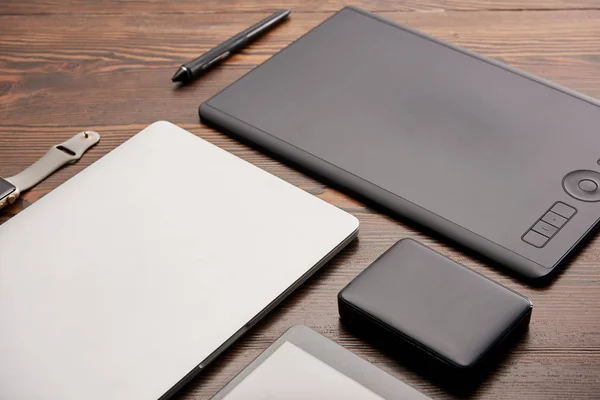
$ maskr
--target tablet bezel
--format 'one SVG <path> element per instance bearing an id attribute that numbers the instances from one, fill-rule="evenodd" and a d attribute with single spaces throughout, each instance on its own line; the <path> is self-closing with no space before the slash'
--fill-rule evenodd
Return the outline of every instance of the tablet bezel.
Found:
<path id="1" fill-rule="evenodd" d="M 290 328 L 269 347 L 255 359 L 214 396 L 213 400 L 223 399 L 286 342 L 291 343 L 379 396 L 392 400 L 399 400 L 408 398 L 415 399 L 429 399 L 426 396 L 377 367 L 304 325 L 298 325 Z"/>

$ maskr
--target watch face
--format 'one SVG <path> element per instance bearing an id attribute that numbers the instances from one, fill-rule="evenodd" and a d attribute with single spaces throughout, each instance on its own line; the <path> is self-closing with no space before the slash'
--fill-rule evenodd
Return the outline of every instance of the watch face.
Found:
<path id="1" fill-rule="evenodd" d="M 4 198 L 16 190 L 16 187 L 7 181 L 2 178 L 0 178 L 0 199 Z"/>

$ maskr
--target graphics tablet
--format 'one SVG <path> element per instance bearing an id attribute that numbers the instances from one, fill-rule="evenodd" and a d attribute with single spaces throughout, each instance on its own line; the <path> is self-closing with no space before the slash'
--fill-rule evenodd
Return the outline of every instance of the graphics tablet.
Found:
<path id="1" fill-rule="evenodd" d="M 260 147 L 399 216 L 407 217 L 477 252 L 527 278 L 542 278 L 555 270 L 600 221 L 600 104 L 592 99 L 355 8 L 345 8 L 199 107 L 203 122 Z"/>
<path id="2" fill-rule="evenodd" d="M 357 218 L 164 120 L 153 124 L 8 221 L 0 226 L 0 399 L 45 400 L 134 400 L 165 399 L 190 379 L 345 246 L 357 235 Z"/>
<path id="3" fill-rule="evenodd" d="M 212 400 L 261 400 L 280 399 L 295 400 L 316 399 L 339 400 L 425 400 L 429 398 L 373 365 L 307 327 L 299 325 L 291 328 L 220 391 Z"/>

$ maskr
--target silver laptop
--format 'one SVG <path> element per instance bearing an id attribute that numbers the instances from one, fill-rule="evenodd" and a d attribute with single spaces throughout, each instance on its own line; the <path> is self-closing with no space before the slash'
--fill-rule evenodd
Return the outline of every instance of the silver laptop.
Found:
<path id="1" fill-rule="evenodd" d="M 168 122 L 156 122 L 0 227 L 0 399 L 39 400 L 159 399 L 171 395 L 354 238 L 358 230 L 358 219 Z"/>

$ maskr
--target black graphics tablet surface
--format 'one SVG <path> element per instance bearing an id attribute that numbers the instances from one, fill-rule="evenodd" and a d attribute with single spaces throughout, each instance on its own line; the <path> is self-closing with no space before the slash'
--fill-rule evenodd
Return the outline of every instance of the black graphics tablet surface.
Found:
<path id="1" fill-rule="evenodd" d="M 600 221 L 600 102 L 355 8 L 345 8 L 199 107 L 202 121 L 236 137 L 244 139 L 347 190 L 440 233 L 528 278 L 542 278 L 555 270 Z"/>
<path id="2" fill-rule="evenodd" d="M 265 400 L 276 399 L 299 400 L 311 399 L 344 400 L 425 400 L 429 398 L 380 369 L 307 327 L 299 325 L 291 328 L 213 397 L 213 400 Z"/>

